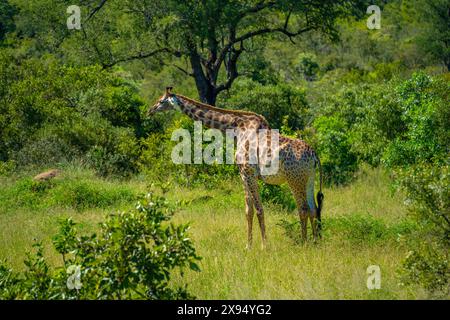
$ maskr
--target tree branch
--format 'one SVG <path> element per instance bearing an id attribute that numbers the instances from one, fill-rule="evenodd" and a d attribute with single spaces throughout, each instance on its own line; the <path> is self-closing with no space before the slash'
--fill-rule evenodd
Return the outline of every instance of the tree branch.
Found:
<path id="1" fill-rule="evenodd" d="M 256 36 L 272 33 L 281 33 L 288 36 L 292 42 L 291 38 L 311 30 L 315 28 L 315 26 L 310 26 L 300 29 L 295 32 L 291 32 L 287 30 L 287 26 L 286 21 L 284 26 L 279 28 L 265 28 L 249 32 L 239 37 L 235 38 L 228 43 L 228 44 L 224 46 L 217 58 L 215 65 L 216 68 L 220 67 L 221 64 L 227 53 L 230 49 L 235 43 L 242 42 L 248 39 L 252 38 Z"/>
<path id="2" fill-rule="evenodd" d="M 183 68 L 175 64 L 172 64 L 173 66 L 188 76 L 194 77 L 194 74 L 191 72 L 189 72 Z"/>
<path id="3" fill-rule="evenodd" d="M 255 6 L 248 9 L 238 14 L 234 22 L 236 24 L 243 18 L 249 14 L 258 13 L 258 12 L 263 10 L 264 9 L 274 7 L 277 3 L 277 1 L 271 1 L 267 2 L 263 1 L 259 1 Z"/>
<path id="4" fill-rule="evenodd" d="M 215 90 L 216 94 L 224 90 L 225 90 L 229 89 L 234 81 L 239 75 L 238 71 L 237 70 L 237 61 L 241 53 L 245 50 L 243 46 L 243 42 L 242 41 L 240 47 L 241 48 L 237 49 L 232 48 L 231 50 L 230 57 L 228 61 L 225 66 L 227 71 L 227 81 L 224 83 L 218 86 L 216 86 Z"/>
<path id="5" fill-rule="evenodd" d="M 176 52 L 168 48 L 161 48 L 145 53 L 139 53 L 135 55 L 130 56 L 117 59 L 109 63 L 106 63 L 102 64 L 102 65 L 104 69 L 109 68 L 117 64 L 122 62 L 126 62 L 136 60 L 138 60 L 151 57 L 163 52 L 175 54 L 173 55 L 177 56 L 178 52 Z"/>
<path id="6" fill-rule="evenodd" d="M 105 4 L 108 1 L 106 0 L 102 0 L 98 6 L 94 8 L 92 12 L 90 13 L 85 21 L 85 23 L 89 21 Z"/>

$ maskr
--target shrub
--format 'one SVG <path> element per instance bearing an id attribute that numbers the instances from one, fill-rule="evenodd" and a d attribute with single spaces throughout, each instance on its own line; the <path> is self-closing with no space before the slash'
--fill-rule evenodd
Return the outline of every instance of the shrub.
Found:
<path id="1" fill-rule="evenodd" d="M 400 84 L 397 88 L 397 93 L 401 110 L 401 120 L 403 121 L 405 130 L 398 133 L 387 147 L 383 159 L 386 165 L 390 167 L 403 166 L 415 164 L 427 161 L 431 162 L 446 158 L 448 153 L 448 147 L 450 143 L 450 112 L 448 106 L 448 93 L 450 88 L 448 82 L 437 78 L 432 78 L 423 73 L 416 73 L 411 78 Z"/>
<path id="2" fill-rule="evenodd" d="M 295 130 L 299 129 L 303 129 L 308 120 L 308 110 L 309 108 L 304 91 L 293 86 L 284 84 L 270 85 L 264 85 L 248 80 L 240 80 L 235 83 L 233 88 L 227 96 L 226 94 L 219 96 L 218 106 L 226 108 L 245 110 L 252 111 L 262 115 L 266 118 L 272 128 L 279 129 L 283 126 L 283 118 L 287 116 L 289 127 Z"/>
<path id="3" fill-rule="evenodd" d="M 433 165 L 419 165 L 407 170 L 398 170 L 397 177 L 401 187 L 406 193 L 406 201 L 415 220 L 419 224 L 420 228 L 405 240 L 410 250 L 403 263 L 402 277 L 405 284 L 420 284 L 433 295 L 448 297 L 449 292 L 450 266 L 449 254 L 450 250 L 450 192 L 448 187 L 450 183 L 448 165 L 439 166 Z"/>
<path id="4" fill-rule="evenodd" d="M 0 72 L 2 76 L 0 94 L 0 160 L 5 161 L 13 158 L 19 166 L 38 165 L 50 165 L 80 157 L 85 158 L 90 151 L 89 163 L 102 175 L 111 174 L 127 175 L 134 172 L 137 155 L 137 140 L 143 133 L 140 116 L 142 101 L 137 97 L 137 86 L 103 70 L 99 66 L 75 67 L 60 65 L 51 55 L 41 59 L 15 59 L 6 51 L 1 51 L 0 55 L 5 62 L 0 63 Z"/>
<path id="5" fill-rule="evenodd" d="M 80 211 L 91 208 L 106 208 L 121 202 L 128 202 L 133 200 L 136 198 L 136 194 L 130 189 L 123 187 L 117 187 L 105 188 L 104 186 L 84 181 L 72 182 L 66 185 L 60 184 L 50 192 L 51 201 L 62 207 L 68 207 Z"/>
<path id="6" fill-rule="evenodd" d="M 346 121 L 337 115 L 333 116 L 323 116 L 319 117 L 314 121 L 314 125 L 317 135 L 317 150 L 320 156 L 322 166 L 324 174 L 325 182 L 339 184 L 344 183 L 350 180 L 357 169 L 357 157 L 351 150 L 351 145 L 347 131 L 348 130 Z"/>
<path id="7" fill-rule="evenodd" d="M 33 139 L 33 141 L 27 141 L 20 150 L 11 154 L 11 158 L 21 167 L 28 166 L 42 167 L 51 164 L 55 164 L 63 162 L 67 162 L 79 155 L 78 151 L 73 147 L 69 145 L 61 138 L 57 135 L 49 134 L 41 137 Z"/>
<path id="8" fill-rule="evenodd" d="M 72 208 L 78 211 L 82 211 L 91 208 L 106 208 L 135 200 L 137 196 L 136 192 L 127 186 L 119 186 L 103 181 L 90 181 L 83 179 L 74 179 L 63 177 L 45 181 L 35 181 L 28 177 L 19 180 L 10 186 L 4 188 L 0 194 L 1 210 L 9 210 L 22 207 L 31 208 L 35 210 L 56 207 Z"/>
<path id="9" fill-rule="evenodd" d="M 154 133 L 142 141 L 143 149 L 139 161 L 139 168 L 150 177 L 159 181 L 159 183 L 164 183 L 171 180 L 179 184 L 190 186 L 200 185 L 206 187 L 216 185 L 223 181 L 223 180 L 238 175 L 237 166 L 224 164 L 176 164 L 172 162 L 171 155 L 173 148 L 179 141 L 171 141 L 172 132 L 177 129 L 185 129 L 190 131 L 192 137 L 194 137 L 193 129 L 194 131 L 193 121 L 184 117 L 173 122 L 164 134 Z M 194 152 L 192 140 L 191 159 L 192 163 Z M 204 151 L 208 143 L 201 145 Z M 225 158 L 225 149 L 223 154 Z M 208 129 L 203 127 L 204 130 Z"/>
<path id="10" fill-rule="evenodd" d="M 10 160 L 11 161 L 5 161 L 7 162 L 0 161 L 0 176 L 6 176 L 12 173 L 14 170 L 16 166 L 16 164 L 15 162 Z"/>
<path id="11" fill-rule="evenodd" d="M 358 243 L 363 243 L 370 244 L 382 239 L 388 235 L 388 228 L 382 221 L 368 214 L 353 214 L 351 215 L 345 216 L 333 219 L 330 219 L 325 223 L 324 230 L 328 229 L 332 229 L 344 236 L 345 239 L 351 242 Z"/>
<path id="12" fill-rule="evenodd" d="M 36 251 L 25 260 L 26 270 L 22 272 L 15 272 L 4 263 L 0 263 L 0 299 L 183 299 L 192 298 L 185 288 L 171 286 L 171 274 L 177 269 L 182 271 L 187 268 L 199 271 L 198 260 L 193 244 L 187 233 L 188 225 L 175 225 L 168 222 L 174 211 L 164 198 L 150 194 L 139 202 L 134 210 L 109 214 L 105 222 L 101 224 L 99 233 L 94 233 L 87 235 L 79 235 L 74 222 L 70 218 L 61 222 L 59 233 L 53 239 L 54 248 L 62 257 L 63 267 L 52 268 L 46 261 L 41 244 L 35 244 Z"/>
<path id="13" fill-rule="evenodd" d="M 259 181 L 260 191 L 261 198 L 263 202 L 279 205 L 283 208 L 289 211 L 296 209 L 296 204 L 291 192 L 287 185 L 282 185 L 282 186 L 266 184 Z"/>
<path id="14" fill-rule="evenodd" d="M 305 54 L 303 53 L 298 56 L 297 61 L 295 64 L 295 68 L 298 72 L 304 76 L 305 80 L 310 81 L 312 81 L 316 79 L 317 74 L 319 70 L 319 65 L 316 61 L 316 57 L 312 54 Z"/>

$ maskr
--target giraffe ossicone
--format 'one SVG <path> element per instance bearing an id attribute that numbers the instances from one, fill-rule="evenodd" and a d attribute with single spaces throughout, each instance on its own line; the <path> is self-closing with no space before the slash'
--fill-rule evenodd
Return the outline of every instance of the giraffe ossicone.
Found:
<path id="1" fill-rule="evenodd" d="M 247 223 L 247 246 L 251 248 L 253 237 L 252 229 L 253 225 L 254 209 L 256 210 L 262 238 L 262 245 L 265 246 L 266 238 L 264 212 L 258 188 L 258 179 L 270 184 L 280 185 L 287 182 L 296 201 L 301 225 L 301 235 L 303 240 L 307 240 L 307 223 L 310 219 L 314 240 L 320 236 L 321 216 L 323 201 L 322 185 L 323 175 L 319 158 L 316 152 L 304 141 L 279 135 L 277 129 L 271 129 L 266 119 L 261 115 L 251 112 L 218 108 L 172 92 L 172 87 L 167 87 L 165 93 L 154 106 L 147 111 L 149 115 L 158 112 L 173 110 L 177 110 L 183 113 L 195 121 L 199 121 L 207 127 L 217 129 L 230 135 L 229 130 L 235 130 L 238 142 L 235 157 L 240 159 L 236 162 L 239 168 L 241 178 L 244 186 Z M 320 188 L 317 194 L 317 205 L 314 193 L 316 167 L 319 171 Z M 272 161 L 277 161 L 276 170 L 267 171 L 265 166 Z M 266 140 L 261 145 L 258 140 Z M 274 138 L 273 132 L 277 133 Z"/>

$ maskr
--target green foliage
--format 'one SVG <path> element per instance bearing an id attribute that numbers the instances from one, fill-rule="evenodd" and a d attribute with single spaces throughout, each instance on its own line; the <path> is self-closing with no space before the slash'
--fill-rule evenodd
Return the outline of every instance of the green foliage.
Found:
<path id="1" fill-rule="evenodd" d="M 96 67 L 77 68 L 62 66 L 51 58 L 44 61 L 30 59 L 17 62 L 6 51 L 1 53 L 7 63 L 0 63 L 0 70 L 3 85 L 0 94 L 0 160 L 14 159 L 19 166 L 46 165 L 69 161 L 77 157 L 87 156 L 90 164 L 101 174 L 115 174 L 124 175 L 134 172 L 134 161 L 138 158 L 137 139 L 142 133 L 140 122 L 140 107 L 142 103 L 136 95 L 136 89 L 124 81 Z"/>
<path id="2" fill-rule="evenodd" d="M 242 110 L 246 110 L 255 112 L 264 116 L 272 128 L 279 129 L 283 126 L 283 119 L 287 117 L 287 125 L 294 130 L 301 129 L 305 126 L 307 113 L 309 108 L 304 90 L 298 88 L 290 85 L 281 84 L 273 85 L 263 85 L 249 80 L 236 82 L 235 88 L 227 95 L 220 96 L 220 100 L 218 102 L 218 106 Z"/>
<path id="3" fill-rule="evenodd" d="M 337 115 L 329 117 L 323 116 L 315 119 L 314 124 L 317 134 L 317 151 L 319 152 L 324 175 L 325 181 L 329 183 L 344 183 L 350 180 L 357 167 L 357 157 L 351 150 L 351 143 L 347 134 L 348 128 L 346 121 Z"/>
<path id="4" fill-rule="evenodd" d="M 289 211 L 292 211 L 296 209 L 296 204 L 294 199 L 288 186 L 286 185 L 281 185 L 283 186 L 265 184 L 260 181 L 259 186 L 260 193 L 262 201 L 268 203 L 279 205 L 283 208 Z"/>
<path id="5" fill-rule="evenodd" d="M 450 266 L 449 254 L 450 250 L 450 193 L 449 188 L 450 182 L 448 165 L 439 166 L 419 165 L 409 170 L 399 170 L 398 179 L 402 188 L 406 193 L 406 202 L 409 206 L 412 215 L 419 224 L 421 228 L 406 240 L 410 251 L 403 263 L 404 268 L 402 275 L 405 284 L 419 284 L 426 288 L 431 294 L 439 296 L 448 296 L 449 292 Z"/>
<path id="6" fill-rule="evenodd" d="M 7 0 L 0 0 L 0 47 L 2 46 L 2 42 L 4 39 L 7 33 L 12 32 L 15 28 L 14 20 L 14 16 L 17 12 L 17 8 L 13 5 Z"/>
<path id="7" fill-rule="evenodd" d="M 117 186 L 102 180 L 94 181 L 90 181 L 86 179 L 75 179 L 67 177 L 60 178 L 44 181 L 35 181 L 28 177 L 20 179 L 13 184 L 3 188 L 0 197 L 0 203 L 3 210 L 12 210 L 20 208 L 27 208 L 37 210 L 42 210 L 54 207 L 70 208 L 81 211 L 91 208 L 108 208 L 112 206 L 131 202 L 136 199 L 137 195 L 135 191 L 126 186 Z"/>
<path id="8" fill-rule="evenodd" d="M 237 167 L 234 165 L 229 165 L 225 164 L 225 150 L 223 153 L 223 160 L 224 164 L 219 164 L 215 163 L 211 164 L 204 163 L 200 164 L 194 164 L 194 147 L 193 143 L 194 131 L 193 121 L 185 117 L 174 121 L 166 130 L 164 134 L 156 133 L 150 135 L 142 141 L 143 150 L 139 160 L 139 168 L 153 180 L 158 180 L 161 184 L 171 180 L 181 185 L 194 186 L 214 186 L 224 180 L 237 175 Z M 180 141 L 171 141 L 172 132 L 178 129 L 185 129 L 190 132 L 191 140 L 191 164 L 174 164 L 171 157 L 172 150 Z M 204 142 L 202 146 L 202 152 L 203 152 L 210 142 Z M 203 135 L 207 128 L 203 127 Z M 161 172 L 166 172 L 162 176 Z"/>
<path id="9" fill-rule="evenodd" d="M 14 161 L 5 161 L 7 162 L 0 161 L 0 176 L 6 176 L 12 173 L 16 166 Z"/>
<path id="10" fill-rule="evenodd" d="M 401 114 L 400 118 L 403 123 L 404 130 L 398 134 L 388 146 L 383 159 L 388 166 L 393 167 L 410 165 L 426 161 L 434 162 L 446 158 L 450 141 L 450 112 L 448 106 L 449 101 L 448 94 L 450 88 L 449 83 L 438 78 L 434 79 L 422 73 L 417 73 L 400 85 L 397 89 Z"/>
<path id="11" fill-rule="evenodd" d="M 178 269 L 182 271 L 188 269 L 199 271 L 197 263 L 199 259 L 195 252 L 192 241 L 187 235 L 188 225 L 176 225 L 167 222 L 173 214 L 173 210 L 165 198 L 150 194 L 139 202 L 134 210 L 127 212 L 110 213 L 101 225 L 99 232 L 81 236 L 76 229 L 76 225 L 70 218 L 61 222 L 60 230 L 53 240 L 54 247 L 62 257 L 64 265 L 58 268 L 50 268 L 44 257 L 42 244 L 35 245 L 37 250 L 24 261 L 26 268 L 24 272 L 15 272 L 4 263 L 0 263 L 0 299 L 183 299 L 192 298 L 185 288 L 171 286 L 171 274 Z"/>
<path id="12" fill-rule="evenodd" d="M 322 221 L 323 231 L 323 237 L 329 241 L 335 241 L 339 239 L 343 240 L 351 244 L 360 245 L 376 245 L 388 240 L 391 241 L 396 241 L 417 231 L 419 226 L 409 219 L 405 219 L 398 222 L 387 225 L 380 219 L 368 214 L 350 214 L 344 216 L 328 218 Z M 277 224 L 284 229 L 285 235 L 293 240 L 297 244 L 302 243 L 300 229 L 300 222 L 296 219 L 281 219 Z"/>
<path id="13" fill-rule="evenodd" d="M 362 244 L 362 243 L 369 244 L 374 243 L 380 240 L 388 234 L 388 228 L 382 221 L 368 214 L 354 214 L 334 219 L 331 219 L 325 223 L 324 230 L 329 229 L 333 229 L 343 235 L 345 239 L 352 242 Z"/>
<path id="14" fill-rule="evenodd" d="M 450 48 L 448 44 L 450 40 L 450 23 L 448 17 L 449 3 L 445 0 L 419 0 L 418 3 L 419 10 L 417 10 L 418 15 L 418 19 L 421 25 L 421 31 L 417 37 L 418 46 L 426 53 L 436 60 L 442 63 L 446 67 L 447 71 L 450 71 Z"/>
<path id="15" fill-rule="evenodd" d="M 295 69 L 304 76 L 305 80 L 310 81 L 315 80 L 317 74 L 320 68 L 318 63 L 317 63 L 315 58 L 314 55 L 310 54 L 300 54 L 297 59 L 299 60 L 296 64 Z"/>

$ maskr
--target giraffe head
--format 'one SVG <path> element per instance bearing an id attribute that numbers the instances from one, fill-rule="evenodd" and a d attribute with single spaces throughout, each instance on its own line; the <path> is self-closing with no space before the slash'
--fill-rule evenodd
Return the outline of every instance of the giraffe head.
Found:
<path id="1" fill-rule="evenodd" d="M 180 105 L 181 103 L 176 95 L 171 92 L 172 88 L 173 87 L 166 87 L 166 91 L 165 92 L 154 105 L 150 108 L 149 109 L 147 113 L 148 115 L 152 115 L 157 112 L 172 110 L 180 110 Z"/>

